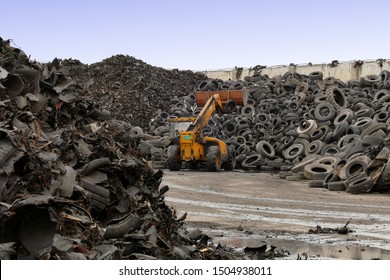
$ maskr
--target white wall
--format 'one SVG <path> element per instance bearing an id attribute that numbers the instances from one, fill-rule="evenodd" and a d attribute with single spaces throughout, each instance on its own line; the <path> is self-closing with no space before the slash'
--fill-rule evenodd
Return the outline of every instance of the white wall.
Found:
<path id="1" fill-rule="evenodd" d="M 390 60 L 386 60 L 382 61 L 379 60 L 375 61 L 363 61 L 363 65 L 356 61 L 341 62 L 336 66 L 332 66 L 331 63 L 327 64 L 302 65 L 276 66 L 268 67 L 261 70 L 261 74 L 266 74 L 271 78 L 278 75 L 282 75 L 288 71 L 292 73 L 306 74 L 307 75 L 315 71 L 320 71 L 324 73 L 324 78 L 332 76 L 343 81 L 354 80 L 358 79 L 367 75 L 378 75 L 382 70 L 386 70 L 390 71 Z M 219 70 L 201 71 L 211 79 L 234 80 L 243 80 L 245 76 L 252 76 L 256 72 L 252 69 L 246 68 L 242 69 L 227 69 Z"/>

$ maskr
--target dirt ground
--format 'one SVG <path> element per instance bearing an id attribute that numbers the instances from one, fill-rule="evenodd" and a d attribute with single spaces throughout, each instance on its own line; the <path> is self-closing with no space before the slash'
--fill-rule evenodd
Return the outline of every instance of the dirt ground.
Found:
<path id="1" fill-rule="evenodd" d="M 245 173 L 240 171 L 226 172 L 212 172 L 184 170 L 177 172 L 164 170 L 163 185 L 168 185 L 170 189 L 166 196 L 166 203 L 177 210 L 179 216 L 187 212 L 186 224 L 190 228 L 198 228 L 213 238 L 214 241 L 231 247 L 242 248 L 257 242 L 265 242 L 278 247 L 290 253 L 291 258 L 298 256 L 308 256 L 312 258 L 361 259 L 390 259 L 390 194 L 364 194 L 354 195 L 344 192 L 332 192 L 322 188 L 309 188 L 307 181 L 291 181 L 280 179 L 277 174 L 267 173 Z M 350 232 L 346 234 L 340 234 L 333 232 L 314 234 L 309 232 L 310 228 L 315 230 L 319 225 L 323 230 L 327 228 L 334 229 L 341 228 L 349 221 L 348 228 Z"/>

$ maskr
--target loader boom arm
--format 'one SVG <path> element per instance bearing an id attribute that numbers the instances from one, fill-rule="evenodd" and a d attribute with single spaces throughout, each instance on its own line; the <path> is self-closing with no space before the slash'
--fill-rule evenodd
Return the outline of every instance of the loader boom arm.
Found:
<path id="1" fill-rule="evenodd" d="M 229 100 L 237 104 L 245 104 L 245 100 L 243 91 L 235 90 L 237 91 L 220 91 L 216 92 L 208 91 L 199 91 L 195 92 L 195 99 L 197 106 L 204 106 L 196 118 L 176 118 L 172 120 L 173 125 L 170 127 L 170 131 L 172 142 L 167 151 L 167 165 L 170 170 L 180 170 L 182 161 L 190 164 L 192 168 L 197 166 L 199 162 L 205 163 L 209 171 L 217 171 L 222 167 L 226 170 L 232 170 L 235 165 L 235 152 L 234 148 L 229 147 L 225 142 L 214 137 L 206 136 L 203 135 L 203 130 L 206 126 L 214 113 L 222 113 L 224 110 L 224 106 Z M 180 122 L 192 122 L 187 128 L 182 130 L 176 130 L 175 124 Z"/>
<path id="2" fill-rule="evenodd" d="M 192 131 L 195 133 L 202 130 L 207 124 L 214 112 L 223 112 L 223 105 L 220 96 L 217 94 L 215 94 L 207 101 L 203 108 L 194 122 L 190 127 L 188 127 L 187 131 Z"/>

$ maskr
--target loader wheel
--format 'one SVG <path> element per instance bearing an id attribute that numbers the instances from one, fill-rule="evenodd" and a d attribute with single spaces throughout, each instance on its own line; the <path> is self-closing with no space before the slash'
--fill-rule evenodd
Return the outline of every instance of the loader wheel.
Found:
<path id="1" fill-rule="evenodd" d="M 229 171 L 234 169 L 236 165 L 236 154 L 235 150 L 233 146 L 229 146 L 228 149 L 228 157 L 226 161 L 222 165 L 223 169 Z"/>
<path id="2" fill-rule="evenodd" d="M 206 156 L 207 160 L 207 169 L 210 171 L 219 171 L 221 167 L 221 159 L 220 150 L 218 146 L 210 146 L 207 150 Z"/>
<path id="3" fill-rule="evenodd" d="M 179 171 L 181 168 L 180 151 L 180 147 L 177 145 L 172 145 L 168 147 L 167 152 L 167 165 L 170 171 Z"/>

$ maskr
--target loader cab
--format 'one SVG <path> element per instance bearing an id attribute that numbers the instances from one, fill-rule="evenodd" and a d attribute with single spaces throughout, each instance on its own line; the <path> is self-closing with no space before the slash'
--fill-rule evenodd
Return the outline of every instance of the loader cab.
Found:
<path id="1" fill-rule="evenodd" d="M 184 131 L 192 129 L 189 127 L 193 126 L 193 122 L 191 121 L 184 121 L 180 122 L 176 121 L 172 121 L 169 126 L 169 136 L 170 140 L 174 139 L 179 137 L 181 132 Z"/>

